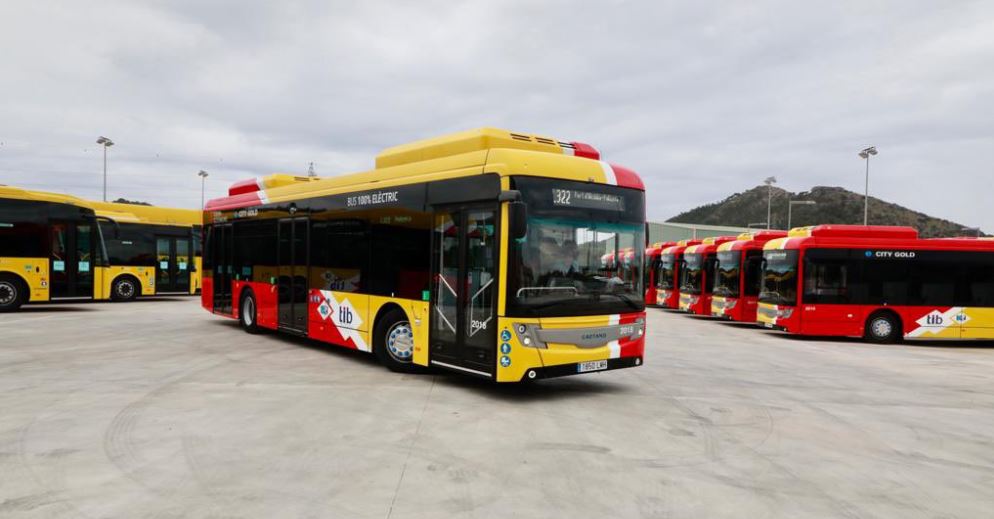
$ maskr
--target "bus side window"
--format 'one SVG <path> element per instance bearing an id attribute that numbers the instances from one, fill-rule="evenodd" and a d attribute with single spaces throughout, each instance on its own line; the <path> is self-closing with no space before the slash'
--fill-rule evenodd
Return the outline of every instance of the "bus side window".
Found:
<path id="1" fill-rule="evenodd" d="M 805 264 L 804 281 L 804 301 L 814 303 L 849 303 L 848 288 L 849 267 L 845 261 L 833 260 L 807 260 Z"/>
<path id="2" fill-rule="evenodd" d="M 969 300 L 965 306 L 986 307 L 994 307 L 994 253 L 974 253 L 968 264 L 966 276 L 968 283 Z"/>

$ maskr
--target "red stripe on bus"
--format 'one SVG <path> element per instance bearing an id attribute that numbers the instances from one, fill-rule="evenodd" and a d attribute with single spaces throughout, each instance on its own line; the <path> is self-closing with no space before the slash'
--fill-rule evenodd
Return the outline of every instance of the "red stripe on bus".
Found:
<path id="1" fill-rule="evenodd" d="M 258 192 L 251 192 L 208 201 L 205 207 L 205 211 L 213 211 L 235 209 L 262 205 L 262 201 Z"/>

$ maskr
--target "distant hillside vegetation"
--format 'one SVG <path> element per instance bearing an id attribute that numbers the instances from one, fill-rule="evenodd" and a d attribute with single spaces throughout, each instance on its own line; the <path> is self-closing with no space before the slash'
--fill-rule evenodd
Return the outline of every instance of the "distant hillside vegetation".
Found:
<path id="1" fill-rule="evenodd" d="M 863 224 L 863 195 L 838 187 L 818 186 L 807 192 L 794 193 L 778 188 L 773 188 L 772 203 L 772 227 L 783 229 L 787 226 L 788 200 L 810 200 L 818 203 L 813 206 L 794 205 L 791 227 L 821 224 Z M 750 223 L 766 222 L 767 213 L 767 186 L 759 186 L 750 190 L 735 194 L 722 201 L 697 207 L 671 218 L 669 222 L 735 226 L 745 227 Z M 938 237 L 972 235 L 977 231 L 964 230 L 966 226 L 948 220 L 937 218 L 891 203 L 869 197 L 869 224 L 874 225 L 897 225 L 915 227 L 922 237 Z"/>
<path id="2" fill-rule="evenodd" d="M 136 201 L 130 200 L 123 198 L 119 198 L 115 200 L 114 199 L 113 203 L 117 203 L 137 205 L 148 206 L 153 206 L 150 203 L 142 201 Z"/>

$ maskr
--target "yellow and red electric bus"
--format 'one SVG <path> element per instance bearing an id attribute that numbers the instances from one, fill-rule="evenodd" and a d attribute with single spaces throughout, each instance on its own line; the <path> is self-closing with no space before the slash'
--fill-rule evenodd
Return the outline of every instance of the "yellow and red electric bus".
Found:
<path id="1" fill-rule="evenodd" d="M 372 171 L 320 179 L 279 175 L 233 184 L 228 197 L 208 202 L 204 215 L 205 239 L 202 304 L 209 312 L 237 319 L 247 332 L 269 329 L 373 353 L 390 369 L 407 372 L 419 366 L 434 366 L 502 382 L 510 382 L 638 366 L 643 359 L 645 317 L 642 287 L 645 240 L 644 186 L 636 173 L 600 160 L 598 152 L 588 145 L 486 128 L 401 145 L 381 152 Z"/>
<path id="2" fill-rule="evenodd" d="M 664 308 L 679 309 L 680 290 L 679 288 L 682 269 L 683 255 L 686 248 L 701 243 L 701 240 L 694 239 L 692 240 L 680 240 L 674 245 L 664 248 L 661 252 L 656 276 L 657 298 L 657 305 Z"/>
<path id="3" fill-rule="evenodd" d="M 736 240 L 723 243 L 718 246 L 716 254 L 717 263 L 715 272 L 711 303 L 711 315 L 736 321 L 755 323 L 758 304 L 758 297 L 762 282 L 763 245 L 770 240 L 787 236 L 787 231 L 777 231 L 765 230 L 739 234 Z"/>
<path id="4" fill-rule="evenodd" d="M 658 300 L 657 283 L 657 278 L 659 270 L 660 259 L 663 249 L 675 245 L 677 242 L 657 242 L 648 247 L 645 252 L 645 279 L 644 283 L 645 289 L 645 304 L 655 306 Z"/>
<path id="5" fill-rule="evenodd" d="M 94 202 L 67 195 L 0 186 L 0 311 L 12 311 L 27 303 L 83 300 L 130 299 L 138 295 L 155 295 L 155 281 L 164 267 L 162 262 L 155 263 L 155 240 L 159 238 L 182 241 L 188 244 L 189 254 L 195 254 L 195 222 L 199 221 L 200 213 L 192 210 L 170 209 Z M 136 265 L 131 261 L 122 262 L 113 254 L 107 253 L 133 237 L 132 229 L 148 230 L 152 246 L 149 266 Z M 196 271 L 197 257 L 185 260 L 190 270 L 187 294 L 199 287 L 199 275 Z M 128 297 L 120 297 L 123 284 L 131 286 L 133 290 L 124 292 Z M 176 266 L 183 256 L 177 255 L 171 264 Z M 140 283 L 147 278 L 147 285 Z"/>
<path id="6" fill-rule="evenodd" d="M 686 312 L 699 315 L 710 315 L 712 291 L 715 273 L 717 247 L 721 244 L 736 239 L 732 236 L 706 237 L 700 244 L 687 247 L 684 252 L 681 268 L 679 305 L 679 309 Z"/>
<path id="7" fill-rule="evenodd" d="M 869 341 L 890 342 L 905 339 L 994 339 L 994 242 L 974 239 L 919 239 L 915 229 L 906 227 L 835 225 L 794 228 L 786 237 L 768 241 L 764 246 L 763 288 L 760 294 L 758 321 L 767 327 L 804 335 L 865 337 Z"/>

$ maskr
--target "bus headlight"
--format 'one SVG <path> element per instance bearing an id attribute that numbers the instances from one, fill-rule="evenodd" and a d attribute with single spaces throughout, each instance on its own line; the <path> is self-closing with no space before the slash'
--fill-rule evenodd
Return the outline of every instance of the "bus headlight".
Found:
<path id="1" fill-rule="evenodd" d="M 787 319 L 791 317 L 793 313 L 793 308 L 787 308 L 785 309 L 778 309 L 777 312 L 777 317 L 783 319 Z"/>
<path id="2" fill-rule="evenodd" d="M 535 324 L 528 325 L 524 324 L 516 324 L 512 326 L 516 334 L 519 343 L 526 347 L 537 348 L 545 348 L 547 347 L 544 341 L 539 340 L 537 333 L 539 326 Z"/>

